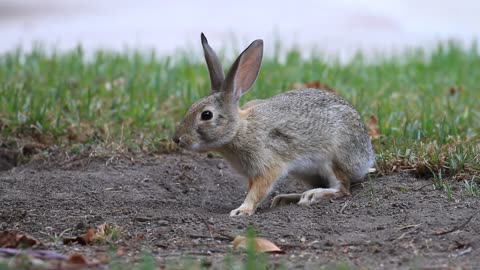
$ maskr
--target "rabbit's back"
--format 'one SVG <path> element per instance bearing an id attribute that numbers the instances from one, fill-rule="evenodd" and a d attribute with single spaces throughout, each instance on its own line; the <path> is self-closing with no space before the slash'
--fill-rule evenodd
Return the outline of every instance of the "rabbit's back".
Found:
<path id="1" fill-rule="evenodd" d="M 242 131 L 249 134 L 241 135 L 241 138 L 250 138 L 252 149 L 259 148 L 262 156 L 281 157 L 282 161 L 290 164 L 303 163 L 303 159 L 323 159 L 339 164 L 352 178 L 363 177 L 364 173 L 373 163 L 373 152 L 367 130 L 359 114 L 351 104 L 343 98 L 333 93 L 316 89 L 296 89 L 277 95 L 267 100 L 246 104 L 243 116 L 247 123 L 246 129 Z"/>
<path id="2" fill-rule="evenodd" d="M 252 105 L 246 104 L 248 111 L 245 118 L 248 122 L 250 128 L 257 128 L 261 131 L 266 131 L 271 132 L 274 130 L 293 136 L 297 140 L 304 142 L 320 140 L 324 140 L 324 138 L 330 138 L 334 135 L 348 134 L 365 135 L 367 138 L 365 126 L 362 121 L 359 114 L 351 104 L 343 98 L 333 93 L 322 90 L 314 89 L 299 89 L 282 93 L 262 102 L 257 102 Z"/>

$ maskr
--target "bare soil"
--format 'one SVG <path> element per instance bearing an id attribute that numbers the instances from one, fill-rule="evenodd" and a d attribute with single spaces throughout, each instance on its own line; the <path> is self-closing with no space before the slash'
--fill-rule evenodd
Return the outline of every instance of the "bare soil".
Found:
<path id="1" fill-rule="evenodd" d="M 95 227 L 103 223 L 121 226 L 121 240 L 116 245 L 125 250 L 126 258 L 133 261 L 141 257 L 142 250 L 150 250 L 162 267 L 179 257 L 188 257 L 204 266 L 222 268 L 225 256 L 232 253 L 241 260 L 243 252 L 232 251 L 231 240 L 217 232 L 229 235 L 244 235 L 250 226 L 256 229 L 258 234 L 276 243 L 287 254 L 271 254 L 269 262 L 273 267 L 283 264 L 289 269 L 308 269 L 337 264 L 343 262 L 357 268 L 380 269 L 480 269 L 480 215 L 476 215 L 480 206 L 480 200 L 463 193 L 461 183 L 453 183 L 453 199 L 449 199 L 444 190 L 434 190 L 432 179 L 418 179 L 406 173 L 379 177 L 373 175 L 362 184 L 354 186 L 350 197 L 324 202 L 312 207 L 292 205 L 276 208 L 268 208 L 272 196 L 280 193 L 301 192 L 306 188 L 288 178 L 281 182 L 252 217 L 230 217 L 228 212 L 242 204 L 246 191 L 246 180 L 231 170 L 222 158 L 186 153 L 132 158 L 114 156 L 109 158 L 87 157 L 66 159 L 61 162 L 39 161 L 0 171 L 0 225 L 7 229 L 17 229 L 32 235 L 42 241 L 46 248 L 68 254 L 76 251 L 100 260 L 111 253 L 108 245 L 82 246 L 78 244 L 65 245 L 54 235 L 73 236 L 84 233 L 87 227 Z"/>

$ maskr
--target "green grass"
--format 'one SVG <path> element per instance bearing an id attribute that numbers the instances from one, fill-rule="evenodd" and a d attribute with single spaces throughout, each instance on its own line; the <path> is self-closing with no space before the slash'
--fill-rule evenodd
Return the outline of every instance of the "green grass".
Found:
<path id="1" fill-rule="evenodd" d="M 152 52 L 131 51 L 122 53 L 99 51 L 87 57 L 81 47 L 65 53 L 47 53 L 41 46 L 29 54 L 19 49 L 0 56 L 0 123 L 1 135 L 7 142 L 25 138 L 49 145 L 55 144 L 75 152 L 82 151 L 75 143 L 100 145 L 112 143 L 135 150 L 146 151 L 161 149 L 172 134 L 175 126 L 191 103 L 208 93 L 209 84 L 207 71 L 202 56 L 182 52 L 169 56 L 159 56 Z M 381 137 L 375 140 L 379 170 L 386 172 L 407 168 L 420 168 L 418 173 L 443 170 L 446 175 L 480 170 L 480 148 L 479 144 L 480 120 L 480 54 L 476 43 L 465 49 L 453 42 L 444 42 L 429 52 L 419 49 L 411 49 L 396 56 L 367 59 L 360 53 L 347 63 L 326 59 L 317 53 L 307 55 L 293 49 L 285 53 L 267 52 L 259 78 L 251 91 L 241 101 L 257 98 L 266 98 L 290 89 L 293 84 L 318 80 L 337 90 L 355 105 L 367 123 L 371 115 L 377 116 Z M 235 59 L 221 59 L 228 67 Z"/>
<path id="2" fill-rule="evenodd" d="M 473 176 L 472 176 L 471 180 L 464 180 L 464 192 L 468 195 L 474 197 L 480 197 L 480 181 L 475 179 L 479 177 Z"/>

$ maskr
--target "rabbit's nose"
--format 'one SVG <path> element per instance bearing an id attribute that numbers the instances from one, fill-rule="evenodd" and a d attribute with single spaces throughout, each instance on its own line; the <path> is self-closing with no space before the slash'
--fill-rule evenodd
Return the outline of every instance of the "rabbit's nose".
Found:
<path id="1" fill-rule="evenodd" d="M 172 139 L 174 143 L 179 144 L 180 142 L 180 137 L 174 136 Z"/>

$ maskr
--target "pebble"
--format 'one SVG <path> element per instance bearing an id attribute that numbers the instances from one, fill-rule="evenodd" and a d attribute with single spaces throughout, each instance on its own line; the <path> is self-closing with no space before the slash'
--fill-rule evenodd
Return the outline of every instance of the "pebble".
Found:
<path id="1" fill-rule="evenodd" d="M 169 224 L 170 223 L 166 220 L 159 220 L 158 223 L 159 226 L 168 226 Z"/>

